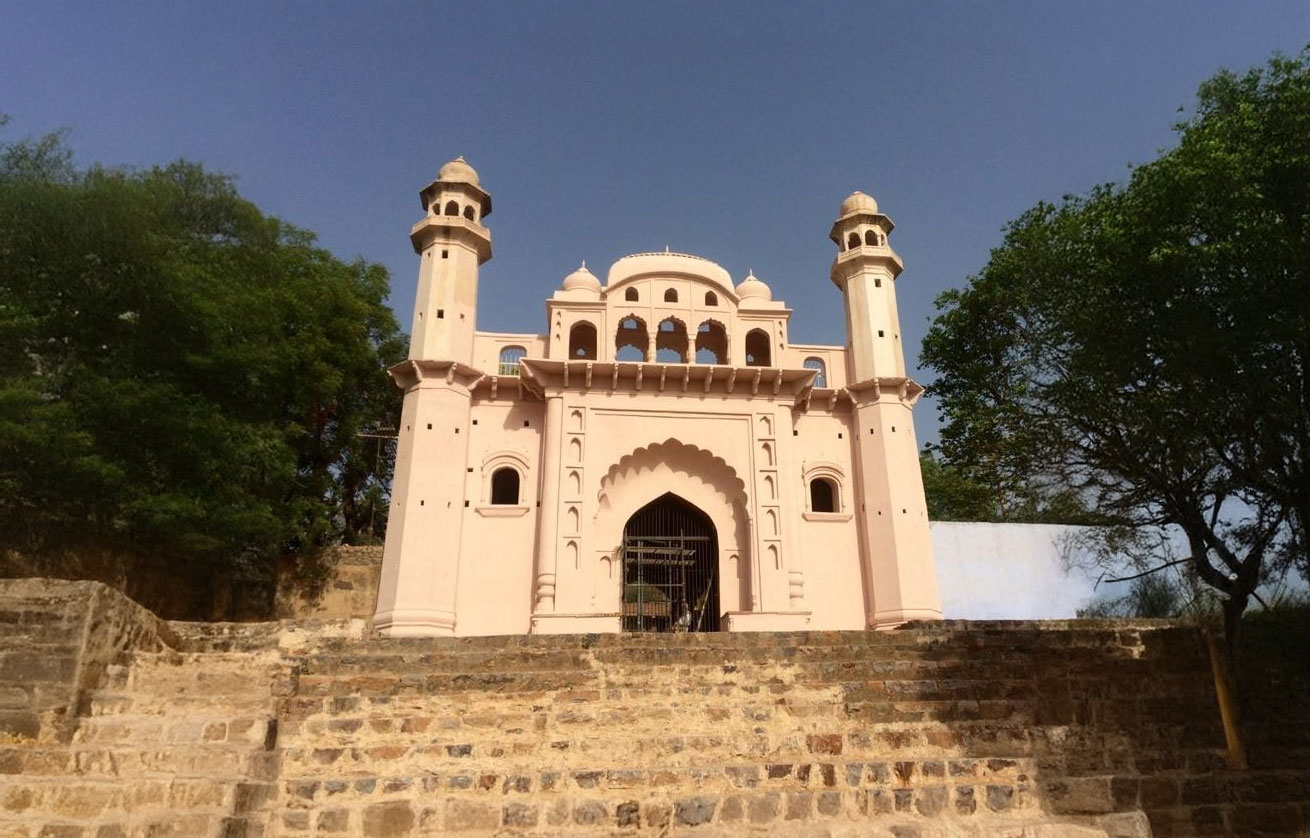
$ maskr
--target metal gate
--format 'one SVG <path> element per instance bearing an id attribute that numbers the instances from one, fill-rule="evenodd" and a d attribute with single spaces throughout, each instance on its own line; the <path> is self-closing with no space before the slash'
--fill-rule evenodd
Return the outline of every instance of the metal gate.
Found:
<path id="1" fill-rule="evenodd" d="M 661 632 L 718 631 L 719 620 L 718 547 L 713 525 L 707 515 L 669 492 L 636 512 L 625 525 L 623 544 L 623 594 L 622 627 L 624 631 Z"/>

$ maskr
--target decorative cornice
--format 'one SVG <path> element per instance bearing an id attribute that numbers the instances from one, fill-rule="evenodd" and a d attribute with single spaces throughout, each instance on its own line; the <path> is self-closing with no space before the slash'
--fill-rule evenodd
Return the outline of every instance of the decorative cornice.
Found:
<path id="1" fill-rule="evenodd" d="M 544 393 L 548 392 L 604 390 L 610 392 L 671 392 L 734 395 L 745 398 L 758 397 L 793 402 L 810 389 L 817 374 L 815 370 L 670 363 L 529 359 L 520 360 L 521 375 L 529 387 Z"/>
<path id="2" fill-rule="evenodd" d="M 485 376 L 481 371 L 460 362 L 410 359 L 392 366 L 388 371 L 390 376 L 400 388 L 407 392 L 418 387 L 421 383 L 436 380 L 443 380 L 448 385 L 456 385 L 471 392 Z"/>
<path id="3" fill-rule="evenodd" d="M 924 388 L 912 379 L 907 377 L 879 377 L 847 385 L 846 389 L 850 393 L 852 401 L 857 405 L 870 404 L 879 401 L 884 397 L 894 397 L 910 406 L 914 405 L 924 393 Z"/>
<path id="4" fill-rule="evenodd" d="M 438 240 L 444 239 L 467 246 L 477 253 L 479 264 L 486 263 L 492 256 L 491 232 L 478 222 L 459 216 L 432 215 L 424 218 L 413 225 L 410 236 L 415 253 L 421 253 Z"/>

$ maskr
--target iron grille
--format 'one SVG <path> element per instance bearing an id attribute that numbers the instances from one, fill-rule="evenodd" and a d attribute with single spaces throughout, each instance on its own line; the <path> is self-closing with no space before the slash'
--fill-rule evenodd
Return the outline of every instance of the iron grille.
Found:
<path id="1" fill-rule="evenodd" d="M 712 523 L 700 511 L 671 495 L 667 495 L 635 513 L 625 529 L 623 547 L 623 580 L 622 627 L 624 631 L 645 632 L 718 631 L 719 607 L 716 540 Z"/>

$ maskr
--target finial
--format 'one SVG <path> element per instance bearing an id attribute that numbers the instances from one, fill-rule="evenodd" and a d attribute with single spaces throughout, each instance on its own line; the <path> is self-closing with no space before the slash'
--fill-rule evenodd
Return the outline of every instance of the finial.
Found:
<path id="1" fill-rule="evenodd" d="M 670 253 L 670 248 L 666 243 L 665 249 L 664 253 Z"/>
<path id="2" fill-rule="evenodd" d="M 467 162 L 463 156 L 459 155 L 458 157 L 457 155 L 456 161 L 461 162 L 467 163 Z"/>
<path id="3" fill-rule="evenodd" d="M 586 270 L 586 263 L 584 258 L 581 262 L 580 270 Z"/>

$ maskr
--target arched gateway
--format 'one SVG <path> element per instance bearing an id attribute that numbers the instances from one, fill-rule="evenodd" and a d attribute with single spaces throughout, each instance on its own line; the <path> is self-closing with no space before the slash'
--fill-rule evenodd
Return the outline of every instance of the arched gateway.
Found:
<path id="1" fill-rule="evenodd" d="M 680 632 L 717 631 L 719 627 L 719 598 L 718 547 L 715 529 L 708 516 L 673 493 L 667 493 L 638 510 L 625 525 L 622 549 L 623 586 L 622 591 L 622 630 L 639 632 Z"/>

